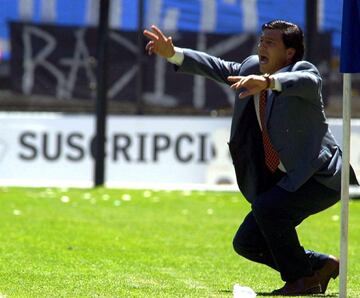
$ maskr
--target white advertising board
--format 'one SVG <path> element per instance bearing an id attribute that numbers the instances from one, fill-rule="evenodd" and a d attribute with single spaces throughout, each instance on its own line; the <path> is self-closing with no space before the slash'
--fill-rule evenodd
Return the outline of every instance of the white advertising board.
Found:
<path id="1" fill-rule="evenodd" d="M 209 182 L 218 182 L 212 173 L 219 170 L 226 175 L 226 182 L 234 182 L 234 177 L 226 143 L 230 126 L 230 118 L 192 117 L 148 117 L 108 116 L 107 129 L 105 177 L 107 184 L 112 185 L 133 186 L 137 184 L 145 184 L 184 183 L 199 184 Z M 0 125 L 1 129 L 0 142 L 0 184 L 5 185 L 49 185 L 92 186 L 94 161 L 93 156 L 95 124 L 95 117 L 90 115 L 41 114 L 21 113 L 0 113 Z"/>
<path id="2" fill-rule="evenodd" d="M 204 117 L 108 116 L 107 126 L 105 178 L 107 186 L 135 187 L 144 185 L 155 186 L 161 184 L 236 184 L 232 165 L 228 152 L 227 144 L 231 122 L 229 117 L 220 118 Z M 0 113 L 0 185 L 40 186 L 92 186 L 94 173 L 93 142 L 94 144 L 95 118 L 91 115 L 72 115 L 53 113 L 49 114 L 19 113 Z M 351 162 L 359 176 L 360 173 L 360 121 L 352 121 L 352 140 Z M 337 140 L 341 143 L 342 137 L 342 121 L 330 119 L 330 126 Z"/>

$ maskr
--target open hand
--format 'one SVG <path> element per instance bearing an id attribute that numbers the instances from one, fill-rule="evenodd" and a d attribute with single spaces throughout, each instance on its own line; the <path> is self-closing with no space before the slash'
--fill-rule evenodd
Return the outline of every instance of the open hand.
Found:
<path id="1" fill-rule="evenodd" d="M 236 90 L 243 88 L 244 90 L 239 93 L 239 98 L 243 98 L 252 95 L 256 94 L 263 90 L 267 87 L 267 79 L 260 75 L 250 75 L 248 76 L 228 76 L 227 78 L 230 83 L 233 83 L 230 87 L 231 89 Z"/>
<path id="2" fill-rule="evenodd" d="M 174 46 L 172 41 L 172 37 L 166 37 L 159 28 L 154 25 L 151 26 L 151 31 L 145 30 L 144 30 L 143 34 L 150 40 L 147 44 L 145 48 L 148 54 L 151 55 L 154 53 L 159 55 L 160 56 L 165 58 L 169 58 L 173 56 L 175 52 Z"/>

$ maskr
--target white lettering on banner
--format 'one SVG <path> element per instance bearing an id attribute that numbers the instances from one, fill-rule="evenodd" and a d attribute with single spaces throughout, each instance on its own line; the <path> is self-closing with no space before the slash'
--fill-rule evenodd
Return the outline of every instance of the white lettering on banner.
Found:
<path id="1" fill-rule="evenodd" d="M 163 21 L 163 26 L 162 26 L 165 31 L 171 31 L 173 32 L 177 30 L 178 26 L 178 22 L 180 15 L 180 10 L 175 8 L 171 8 L 173 9 L 168 9 L 165 15 L 165 17 Z"/>
<path id="2" fill-rule="evenodd" d="M 197 36 L 197 49 L 200 51 L 206 52 L 216 57 L 220 57 L 230 51 L 241 46 L 249 37 L 245 35 L 235 36 L 231 37 L 221 42 L 207 48 L 207 41 L 205 33 L 199 33 Z M 205 100 L 206 82 L 204 77 L 200 76 L 194 76 L 193 97 L 193 103 L 196 108 L 201 108 L 205 107 Z M 223 90 L 229 103 L 234 105 L 234 92 L 226 85 L 218 83 L 219 87 Z"/>
<path id="3" fill-rule="evenodd" d="M 55 22 L 57 17 L 56 14 L 57 0 L 41 0 L 41 20 L 44 22 Z"/>
<path id="4" fill-rule="evenodd" d="M 66 92 L 65 99 L 70 99 L 73 97 L 73 93 L 76 82 L 78 75 L 79 70 L 81 67 L 85 69 L 85 72 L 91 86 L 96 87 L 96 75 L 94 70 L 91 64 L 91 59 L 95 59 L 89 55 L 88 49 L 85 43 L 85 37 L 86 29 L 81 29 L 76 31 L 75 32 L 76 42 L 75 46 L 74 55 L 71 59 L 69 58 L 64 58 L 60 60 L 60 63 L 70 67 L 70 71 L 66 83 Z M 96 89 L 91 87 L 91 98 L 94 99 L 96 95 Z"/>
<path id="5" fill-rule="evenodd" d="M 318 11 L 317 15 L 318 21 L 318 26 L 317 31 L 321 31 L 320 32 L 324 30 L 325 16 L 325 0 L 318 0 Z"/>
<path id="6" fill-rule="evenodd" d="M 121 76 L 110 86 L 107 94 L 109 100 L 113 99 L 135 76 L 138 70 L 138 65 L 134 65 L 126 72 Z M 131 52 L 131 53 L 136 54 L 138 53 L 138 49 L 137 45 L 134 44 L 119 34 L 118 34 L 114 32 L 110 32 L 110 39 L 114 41 L 125 48 Z"/>
<path id="7" fill-rule="evenodd" d="M 150 104 L 157 104 L 168 107 L 173 107 L 177 105 L 177 99 L 173 96 L 165 94 L 166 71 L 166 64 L 167 64 L 166 60 L 156 55 L 155 66 L 155 74 L 156 72 L 155 81 L 154 92 L 145 92 L 143 95 L 144 101 Z"/>
<path id="8" fill-rule="evenodd" d="M 211 32 L 215 31 L 217 23 L 217 14 L 216 16 L 217 9 L 216 11 L 217 5 L 216 0 L 201 0 L 201 4 L 202 8 L 200 24 L 200 31 L 203 32 Z"/>
<path id="9" fill-rule="evenodd" d="M 146 17 L 147 22 L 146 27 L 148 28 L 152 25 L 154 24 L 160 26 L 160 22 L 161 10 L 163 5 L 163 1 L 161 0 L 148 0 L 148 7 Z"/>
<path id="10" fill-rule="evenodd" d="M 30 20 L 33 18 L 34 8 L 34 0 L 19 0 L 18 5 L 18 10 L 20 19 L 26 21 L 26 20 Z"/>
<path id="11" fill-rule="evenodd" d="M 242 0 L 243 18 L 243 27 L 244 32 L 255 32 L 259 29 L 257 27 L 258 25 L 258 19 L 257 4 L 257 0 Z"/>
<path id="12" fill-rule="evenodd" d="M 22 89 L 23 93 L 28 95 L 32 94 L 35 82 L 35 71 L 40 67 L 49 72 L 49 74 L 55 78 L 55 96 L 60 99 L 72 99 L 79 73 L 83 69 L 86 75 L 90 90 L 92 100 L 96 95 L 96 62 L 95 58 L 90 56 L 88 48 L 85 41 L 86 29 L 74 30 L 75 44 L 72 56 L 63 58 L 59 60 L 59 64 L 70 68 L 68 72 L 56 66 L 56 61 L 52 62 L 49 57 L 56 49 L 58 45 L 57 41 L 54 36 L 38 27 L 30 26 L 24 26 L 23 32 L 24 50 L 24 70 L 22 82 Z M 155 66 L 154 87 L 153 91 L 143 93 L 143 98 L 146 103 L 169 107 L 173 107 L 178 105 L 178 100 L 174 95 L 166 94 L 167 68 L 167 64 L 166 60 L 157 56 L 155 59 Z M 197 34 L 197 50 L 204 51 L 214 56 L 220 57 L 230 51 L 241 46 L 244 42 L 248 40 L 248 36 L 233 36 L 214 45 L 207 47 L 207 36 L 203 33 Z M 138 71 L 138 65 L 134 65 L 124 71 L 108 89 L 108 98 L 113 99 L 134 79 Z M 206 85 L 205 78 L 198 76 L 194 76 L 193 95 L 193 103 L 194 107 L 201 109 L 206 106 Z M 116 32 L 110 32 L 110 39 L 127 50 L 132 54 L 137 55 L 138 51 L 137 45 Z M 225 94 L 225 97 L 230 104 L 234 104 L 234 92 L 226 85 L 222 84 L 218 84 Z M 36 46 L 36 52 L 31 40 L 34 38 L 43 40 L 43 46 L 39 50 Z M 173 34 L 174 42 L 178 38 L 177 34 Z"/>
<path id="13" fill-rule="evenodd" d="M 24 53 L 24 72 L 22 84 L 22 89 L 23 93 L 28 95 L 32 93 L 33 85 L 34 87 L 35 71 L 36 67 L 40 66 L 46 69 L 51 74 L 54 76 L 57 82 L 56 91 L 56 96 L 59 98 L 65 98 L 66 91 L 65 88 L 65 78 L 62 72 L 47 60 L 47 58 L 54 50 L 57 44 L 56 39 L 45 31 L 33 26 L 25 26 L 23 31 Z M 46 43 L 44 47 L 33 57 L 33 50 L 31 40 L 31 36 L 35 36 L 41 39 Z"/>
<path id="14" fill-rule="evenodd" d="M 100 2 L 100 0 L 87 0 L 86 11 L 86 20 L 87 24 L 92 25 L 97 25 L 99 20 Z"/>
<path id="15" fill-rule="evenodd" d="M 94 98 L 96 94 L 96 78 L 94 66 L 94 58 L 90 56 L 89 51 L 86 45 L 85 40 L 86 29 L 79 29 L 74 32 L 75 38 L 75 47 L 72 58 L 64 58 L 60 60 L 60 64 L 70 67 L 68 77 L 59 69 L 47 59 L 57 47 L 57 41 L 51 34 L 37 27 L 25 26 L 23 35 L 24 45 L 24 71 L 22 83 L 22 90 L 24 94 L 31 95 L 34 85 L 36 67 L 42 67 L 55 77 L 56 81 L 56 96 L 60 99 L 72 99 L 74 90 L 79 71 L 83 68 L 84 69 L 91 88 L 91 97 Z M 109 99 L 114 98 L 131 80 L 136 75 L 138 67 L 135 65 L 116 80 L 109 88 L 108 93 Z M 111 33 L 110 38 L 134 54 L 138 51 L 136 45 L 116 33 Z M 33 36 L 42 39 L 45 43 L 44 47 L 34 56 L 33 46 L 31 40 Z M 157 98 L 161 97 L 164 89 L 160 80 L 157 81 L 155 94 Z M 162 67 L 158 66 L 159 71 L 161 72 Z M 164 73 L 161 77 L 165 77 Z M 175 99 L 171 98 L 172 102 Z"/>
<path id="16" fill-rule="evenodd" d="M 110 17 L 110 27 L 115 29 L 119 29 L 122 25 L 123 5 L 123 0 L 111 0 L 110 5 L 110 11 L 109 9 Z"/>

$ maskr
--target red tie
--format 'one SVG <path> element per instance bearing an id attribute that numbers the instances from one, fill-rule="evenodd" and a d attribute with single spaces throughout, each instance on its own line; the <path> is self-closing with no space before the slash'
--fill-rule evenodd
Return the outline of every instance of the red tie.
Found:
<path id="1" fill-rule="evenodd" d="M 273 172 L 277 169 L 280 161 L 278 155 L 273 146 L 271 143 L 267 130 L 266 125 L 266 112 L 267 91 L 263 89 L 260 93 L 259 106 L 260 119 L 262 128 L 262 136 L 264 149 L 265 159 L 265 163 L 272 173 Z"/>

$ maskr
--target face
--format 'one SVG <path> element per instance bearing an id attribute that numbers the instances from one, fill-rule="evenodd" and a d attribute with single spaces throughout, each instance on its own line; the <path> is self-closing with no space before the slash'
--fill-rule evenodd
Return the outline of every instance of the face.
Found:
<path id="1" fill-rule="evenodd" d="M 264 74 L 266 73 L 271 74 L 288 65 L 291 64 L 291 60 L 295 53 L 295 48 L 290 48 L 286 49 L 282 39 L 282 31 L 275 29 L 265 29 L 262 33 L 258 45 L 258 53 L 260 64 L 260 72 Z"/>

